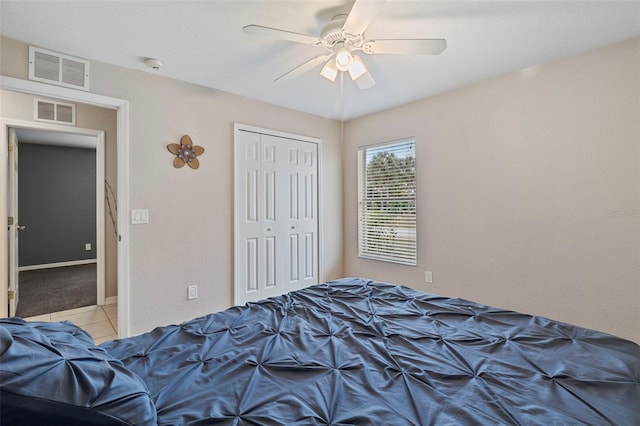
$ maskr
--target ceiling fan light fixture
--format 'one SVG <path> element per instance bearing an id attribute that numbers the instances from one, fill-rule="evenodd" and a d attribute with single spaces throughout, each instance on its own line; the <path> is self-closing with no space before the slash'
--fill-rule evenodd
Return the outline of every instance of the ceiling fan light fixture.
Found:
<path id="1" fill-rule="evenodd" d="M 344 43 L 338 43 L 339 47 L 334 51 L 336 52 L 335 61 L 336 66 L 339 71 L 348 71 L 349 67 L 353 61 L 353 57 L 349 51 L 344 47 Z"/>
<path id="2" fill-rule="evenodd" d="M 368 72 L 368 71 L 361 58 L 356 55 L 354 55 L 351 63 L 348 68 L 348 70 L 352 80 L 356 81 L 355 80 L 361 77 Z"/>
<path id="3" fill-rule="evenodd" d="M 369 72 L 365 72 L 361 77 L 356 80 L 355 81 L 355 82 L 360 89 L 367 89 L 373 87 L 376 83 L 375 81 Z"/>
<path id="4" fill-rule="evenodd" d="M 338 73 L 338 69 L 336 65 L 335 60 L 331 59 L 325 64 L 320 73 L 322 76 L 333 82 L 334 82 L 336 78 Z"/>

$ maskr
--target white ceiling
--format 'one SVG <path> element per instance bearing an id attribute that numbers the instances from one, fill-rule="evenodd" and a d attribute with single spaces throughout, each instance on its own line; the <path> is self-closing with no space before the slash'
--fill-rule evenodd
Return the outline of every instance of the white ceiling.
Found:
<path id="1" fill-rule="evenodd" d="M 292 80 L 278 82 L 274 79 L 307 60 L 325 52 L 322 48 L 243 34 L 242 27 L 251 23 L 318 36 L 323 26 L 336 14 L 350 12 L 353 1 L 260 0 L 214 1 L 2 1 L 0 5 L 0 34 L 66 54 L 151 72 L 142 62 L 147 56 L 163 60 L 162 75 L 330 118 L 348 120 L 497 76 L 527 68 L 627 39 L 640 36 L 640 1 L 427 1 L 389 0 L 365 33 L 366 38 L 446 38 L 449 47 L 440 56 L 414 56 L 380 55 L 362 58 L 378 83 L 372 89 L 361 90 L 345 76 L 343 98 L 338 78 L 334 84 L 319 75 L 319 68 Z"/>

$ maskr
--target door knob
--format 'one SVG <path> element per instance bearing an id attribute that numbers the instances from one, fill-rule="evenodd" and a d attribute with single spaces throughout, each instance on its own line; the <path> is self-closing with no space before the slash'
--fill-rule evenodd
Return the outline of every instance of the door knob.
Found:
<path id="1" fill-rule="evenodd" d="M 26 229 L 26 226 L 16 225 L 16 229 L 20 231 L 22 231 Z"/>
<path id="2" fill-rule="evenodd" d="M 272 229 L 270 226 L 268 229 L 267 227 L 267 232 L 271 232 L 272 230 Z"/>

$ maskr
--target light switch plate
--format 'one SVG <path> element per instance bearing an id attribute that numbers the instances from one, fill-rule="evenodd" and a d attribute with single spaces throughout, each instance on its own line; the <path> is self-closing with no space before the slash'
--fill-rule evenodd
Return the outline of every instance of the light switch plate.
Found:
<path id="1" fill-rule="evenodd" d="M 135 225 L 136 224 L 148 224 L 149 222 L 149 213 L 148 209 L 132 209 L 131 212 L 131 224 Z"/>

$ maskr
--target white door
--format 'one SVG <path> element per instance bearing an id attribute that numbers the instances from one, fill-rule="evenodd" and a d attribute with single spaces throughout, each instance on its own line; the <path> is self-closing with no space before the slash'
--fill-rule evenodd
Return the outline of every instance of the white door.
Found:
<path id="1" fill-rule="evenodd" d="M 247 131 L 239 130 L 236 140 L 236 239 L 235 252 L 236 276 L 235 285 L 236 305 L 282 294 L 318 283 L 318 143 Z"/>
<path id="2" fill-rule="evenodd" d="M 9 217 L 8 221 L 9 243 L 9 248 L 8 252 L 9 256 L 8 264 L 9 277 L 8 281 L 9 301 L 9 316 L 15 316 L 18 300 L 18 237 L 20 226 L 18 220 L 18 143 L 15 130 L 14 128 L 8 128 L 8 163 L 7 167 L 8 197 L 8 211 Z"/>

